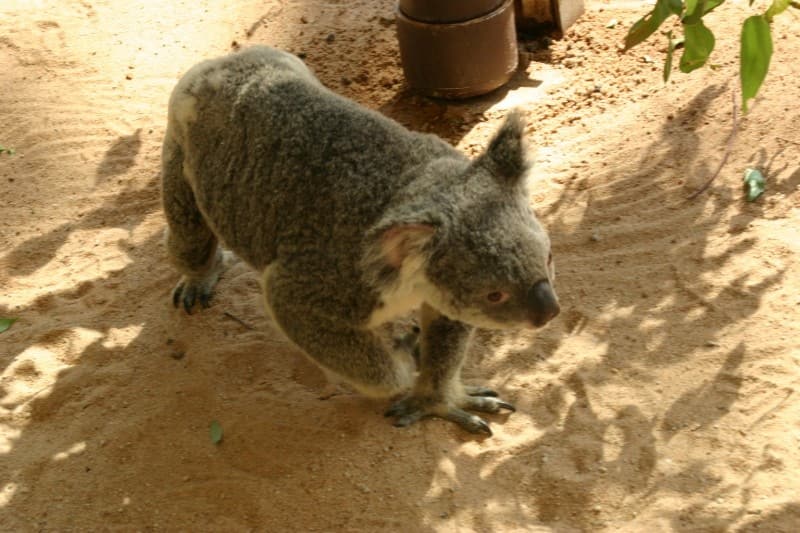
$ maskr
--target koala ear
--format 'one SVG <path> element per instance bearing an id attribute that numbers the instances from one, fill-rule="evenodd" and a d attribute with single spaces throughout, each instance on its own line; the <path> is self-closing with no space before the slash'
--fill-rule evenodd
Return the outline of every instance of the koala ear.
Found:
<path id="1" fill-rule="evenodd" d="M 501 184 L 515 185 L 521 180 L 529 166 L 524 138 L 524 122 L 519 110 L 512 110 L 492 140 L 484 153 L 477 159 L 477 164 L 482 166 L 491 172 Z"/>
<path id="2" fill-rule="evenodd" d="M 425 224 L 399 224 L 390 227 L 382 232 L 380 239 L 380 250 L 384 261 L 392 267 L 397 269 L 401 267 L 406 258 L 420 252 L 424 246 L 431 238 L 437 229 L 434 226 Z"/>

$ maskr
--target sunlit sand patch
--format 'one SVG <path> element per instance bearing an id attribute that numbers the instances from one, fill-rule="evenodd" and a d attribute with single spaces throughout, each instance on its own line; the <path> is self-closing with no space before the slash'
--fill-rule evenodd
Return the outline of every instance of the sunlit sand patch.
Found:
<path id="1" fill-rule="evenodd" d="M 113 328 L 109 329 L 102 342 L 102 346 L 109 349 L 120 348 L 125 348 L 139 335 L 143 328 L 143 325 L 132 325 L 124 328 Z"/>
<path id="2" fill-rule="evenodd" d="M 9 285 L 15 289 L 13 301 L 0 298 L 0 305 L 12 308 L 28 307 L 37 299 L 48 294 L 69 293 L 83 282 L 104 278 L 110 272 L 120 270 L 134 262 L 128 252 L 117 247 L 110 249 L 100 245 L 109 242 L 125 242 L 130 235 L 130 231 L 120 228 L 103 228 L 90 230 L 76 230 L 69 233 L 64 242 L 59 244 L 44 265 L 29 274 L 21 274 L 12 267 L 8 269 L 11 275 Z M 75 269 L 76 277 L 63 276 L 64 268 Z M 31 244 L 31 249 L 39 253 L 39 247 Z M 41 283 L 42 278 L 47 279 L 47 283 Z"/>
<path id="3" fill-rule="evenodd" d="M 9 424 L 4 424 L 0 423 L 0 455 L 7 454 L 12 450 L 16 440 L 18 439 L 22 432 L 22 430 L 14 427 Z"/>
<path id="4" fill-rule="evenodd" d="M 14 360 L 4 371 L 1 378 L 4 385 L 5 395 L 0 402 L 0 406 L 10 410 L 16 410 L 37 396 L 47 395 L 54 384 L 58 373 L 69 365 L 63 363 L 58 353 L 40 346 L 31 346 L 18 355 Z"/>
<path id="5" fill-rule="evenodd" d="M 10 410 L 17 410 L 36 397 L 46 396 L 62 370 L 69 367 L 80 358 L 86 348 L 104 336 L 101 332 L 81 327 L 77 327 L 59 333 L 51 338 L 46 338 L 38 344 L 29 347 L 15 357 L 13 361 L 4 371 L 1 378 L 6 395 L 0 401 L 0 406 Z M 109 347 L 114 347 L 123 341 L 114 340 L 108 341 Z M 125 329 L 136 329 L 135 325 Z M 123 334 L 119 339 L 126 338 Z"/>
<path id="6" fill-rule="evenodd" d="M 10 482 L 4 485 L 0 491 L 0 508 L 5 507 L 18 490 L 18 483 Z"/>
<path id="7" fill-rule="evenodd" d="M 53 455 L 52 459 L 55 461 L 62 461 L 74 455 L 82 453 L 86 448 L 86 442 L 84 441 L 75 443 L 66 450 L 57 453 Z"/>

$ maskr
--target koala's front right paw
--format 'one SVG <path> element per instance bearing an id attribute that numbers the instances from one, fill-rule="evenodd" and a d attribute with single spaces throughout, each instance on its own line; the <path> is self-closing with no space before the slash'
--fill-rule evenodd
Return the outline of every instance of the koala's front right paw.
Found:
<path id="1" fill-rule="evenodd" d="M 199 280 L 189 278 L 184 275 L 173 291 L 172 299 L 174 307 L 178 307 L 182 304 L 186 312 L 190 315 L 192 309 L 196 302 L 199 302 L 203 308 L 208 308 L 213 294 L 213 288 L 216 283 L 218 276 Z"/>
<path id="2" fill-rule="evenodd" d="M 468 409 L 489 413 L 496 413 L 503 409 L 515 411 L 514 406 L 496 397 L 496 392 L 483 387 L 465 387 L 466 396 L 455 402 L 448 402 L 427 397 L 411 395 L 395 402 L 385 414 L 386 417 L 395 417 L 394 426 L 405 427 L 427 417 L 439 417 L 455 423 L 464 429 L 472 433 L 483 433 L 491 437 L 492 432 L 488 423 L 478 416 L 463 410 Z"/>

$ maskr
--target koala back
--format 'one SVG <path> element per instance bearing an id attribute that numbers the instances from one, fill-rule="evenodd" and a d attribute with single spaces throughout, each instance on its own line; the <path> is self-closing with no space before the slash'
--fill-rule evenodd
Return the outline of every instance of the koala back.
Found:
<path id="1" fill-rule="evenodd" d="M 466 158 L 438 137 L 412 132 L 386 117 L 327 90 L 298 58 L 278 50 L 260 46 L 194 66 L 181 80 L 171 95 L 167 140 L 182 149 L 184 177 L 191 186 L 197 204 L 213 231 L 226 246 L 259 271 L 277 259 L 291 264 L 293 270 L 315 280 L 315 298 L 338 317 L 346 307 L 349 319 L 363 320 L 375 303 L 375 288 L 364 283 L 360 264 L 365 234 L 374 226 L 395 198 L 420 174 L 431 160 L 444 158 L 464 162 Z"/>

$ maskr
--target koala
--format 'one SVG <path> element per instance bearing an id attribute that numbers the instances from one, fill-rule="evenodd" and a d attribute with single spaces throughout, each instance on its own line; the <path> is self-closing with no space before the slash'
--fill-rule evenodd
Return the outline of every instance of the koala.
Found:
<path id="1" fill-rule="evenodd" d="M 227 56 L 202 62 L 187 71 L 172 92 L 162 153 L 162 189 L 167 228 L 166 246 L 172 263 L 182 275 L 173 293 L 173 303 L 189 312 L 197 302 L 206 308 L 224 265 L 222 246 L 259 271 L 266 310 L 286 337 L 321 368 L 366 395 L 395 399 L 386 414 L 402 427 L 429 416 L 445 418 L 471 432 L 492 434 L 488 423 L 470 411 L 491 413 L 515 408 L 488 388 L 463 384 L 459 375 L 475 328 L 510 329 L 542 327 L 559 313 L 549 237 L 529 207 L 524 181 L 528 165 L 520 113 L 511 112 L 484 152 L 473 161 L 434 135 L 412 132 L 387 117 L 327 90 L 297 56 L 270 47 L 255 46 Z M 419 326 L 416 363 L 409 349 L 383 340 L 378 328 L 412 312 L 418 312 Z"/>

